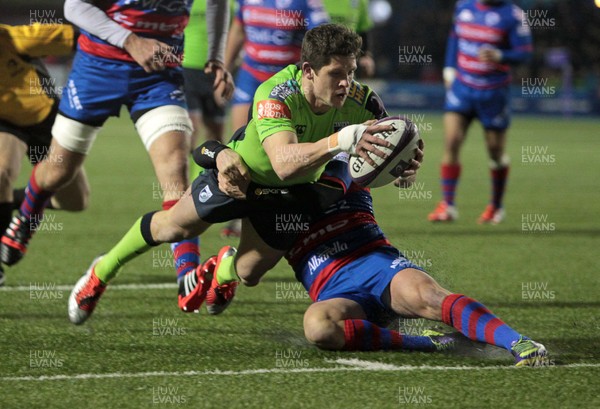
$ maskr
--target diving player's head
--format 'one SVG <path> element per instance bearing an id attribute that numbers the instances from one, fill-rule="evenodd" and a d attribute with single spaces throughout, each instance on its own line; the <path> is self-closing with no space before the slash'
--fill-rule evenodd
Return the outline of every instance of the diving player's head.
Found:
<path id="1" fill-rule="evenodd" d="M 306 97 L 315 112 L 325 112 L 331 108 L 341 108 L 345 101 L 357 67 L 356 61 L 361 51 L 362 43 L 361 37 L 349 28 L 336 24 L 324 24 L 308 31 L 303 39 L 301 56 L 303 77 L 302 86 Z"/>

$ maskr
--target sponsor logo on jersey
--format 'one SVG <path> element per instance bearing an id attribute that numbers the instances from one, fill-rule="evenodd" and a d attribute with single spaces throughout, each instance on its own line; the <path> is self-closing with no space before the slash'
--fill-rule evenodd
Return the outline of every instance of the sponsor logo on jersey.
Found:
<path id="1" fill-rule="evenodd" d="M 291 113 L 289 107 L 284 103 L 278 100 L 268 99 L 270 100 L 263 100 L 258 102 L 257 107 L 258 119 L 291 119 Z"/>
<path id="2" fill-rule="evenodd" d="M 321 252 L 313 256 L 309 259 L 308 264 L 311 275 L 316 271 L 319 266 L 328 260 L 332 257 L 348 249 L 348 244 L 343 242 L 335 241 L 331 247 L 327 247 Z"/>
<path id="3" fill-rule="evenodd" d="M 207 185 L 200 191 L 199 196 L 199 201 L 202 203 L 206 203 L 213 195 L 212 191 L 211 191 L 209 186 Z"/>
<path id="4" fill-rule="evenodd" d="M 334 132 L 338 132 L 339 131 L 343 128 L 351 124 L 347 121 L 337 121 L 339 122 L 334 122 L 334 127 L 333 125 L 334 131 Z"/>
<path id="5" fill-rule="evenodd" d="M 282 189 L 276 188 L 256 188 L 254 192 L 256 196 L 267 195 L 271 194 L 280 195 L 285 195 L 289 194 L 289 190 L 285 188 L 280 188 Z"/>
<path id="6" fill-rule="evenodd" d="M 248 40 L 249 41 L 254 43 L 271 44 L 286 46 L 292 43 L 294 32 L 287 30 L 274 30 L 267 28 L 262 28 L 248 26 L 244 29 Z"/>
<path id="7" fill-rule="evenodd" d="M 313 230 L 310 235 L 306 235 L 298 245 L 289 251 L 289 257 L 293 257 L 301 252 L 306 246 L 310 246 L 315 240 L 321 240 L 325 236 L 337 230 L 345 227 L 351 220 L 345 219 L 341 220 L 335 221 L 317 230 Z"/>
<path id="8" fill-rule="evenodd" d="M 284 83 L 279 84 L 274 87 L 269 95 L 269 98 L 277 99 L 278 100 L 283 101 L 291 95 L 299 92 L 299 88 L 297 82 L 294 80 L 289 80 Z"/>
<path id="9" fill-rule="evenodd" d="M 355 101 L 357 104 L 362 105 L 365 100 L 366 94 L 366 89 L 358 83 L 354 81 L 353 81 L 350 87 L 348 95 L 348 98 Z"/>

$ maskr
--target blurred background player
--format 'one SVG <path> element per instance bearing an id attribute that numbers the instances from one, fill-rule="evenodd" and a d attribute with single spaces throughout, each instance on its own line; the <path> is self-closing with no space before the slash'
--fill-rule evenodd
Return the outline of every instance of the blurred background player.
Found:
<path id="1" fill-rule="evenodd" d="M 260 84 L 288 65 L 300 62 L 300 53 L 302 40 L 306 31 L 329 21 L 321 0 L 263 0 L 259 2 L 248 0 L 236 0 L 234 17 L 228 37 L 225 58 L 226 67 L 231 73 L 235 68 L 236 61 L 243 48 L 244 53 L 242 63 L 236 76 L 236 89 L 233 96 L 231 114 L 233 132 L 248 123 L 249 110 L 256 90 Z M 234 220 L 222 232 L 222 236 L 239 237 L 241 228 L 241 220 Z"/>
<path id="2" fill-rule="evenodd" d="M 521 9 L 507 1 L 466 0 L 458 2 L 454 15 L 454 19 L 447 45 L 444 73 L 444 80 L 447 88 L 444 119 L 444 149 L 441 168 L 441 183 L 443 199 L 428 217 L 430 221 L 439 222 L 453 221 L 459 216 L 455 202 L 455 193 L 461 171 L 459 152 L 472 119 L 477 117 L 483 126 L 490 163 L 492 191 L 490 203 L 478 219 L 479 223 L 500 223 L 505 215 L 502 201 L 509 171 L 509 159 L 505 153 L 506 131 L 510 122 L 510 65 L 523 62 L 532 55 L 532 38 Z"/>
<path id="3" fill-rule="evenodd" d="M 362 37 L 363 43 L 363 55 L 359 57 L 357 76 L 370 78 L 374 76 L 376 69 L 375 62 L 369 48 L 369 43 L 370 39 L 368 33 L 373 26 L 369 14 L 369 4 L 368 0 L 323 0 L 325 8 L 330 18 L 332 23 L 342 24 L 356 31 Z"/>
<path id="4" fill-rule="evenodd" d="M 23 158 L 27 153 L 31 163 L 35 164 L 43 159 L 48 153 L 52 137 L 51 130 L 58 108 L 58 91 L 39 57 L 51 55 L 62 56 L 73 54 L 76 34 L 72 26 L 59 24 L 31 24 L 33 25 L 14 26 L 0 25 L 0 234 L 4 233 L 10 222 L 14 205 L 13 185 L 19 174 Z M 81 167 L 72 180 L 53 197 L 52 208 L 74 211 L 80 211 L 87 207 L 89 192 L 89 185 L 84 171 Z M 0 285 L 4 284 L 4 274 L 0 263 Z"/>
<path id="5" fill-rule="evenodd" d="M 48 156 L 33 170 L 28 186 L 28 195 L 1 240 L 0 257 L 5 264 L 12 265 L 22 258 L 37 224 L 41 221 L 47 200 L 77 175 L 102 125 L 109 116 L 118 116 L 123 105 L 127 106 L 132 120 L 148 152 L 163 192 L 163 208 L 167 209 L 174 205 L 188 186 L 187 162 L 190 149 L 191 124 L 187 113 L 183 88 L 183 77 L 180 63 L 183 50 L 183 31 L 188 21 L 191 2 L 168 0 L 153 3 L 154 8 L 148 8 L 144 2 L 66 0 L 65 5 L 65 17 L 83 29 L 78 41 L 78 49 L 52 131 L 53 139 Z M 207 71 L 215 74 L 215 86 L 225 82 L 223 97 L 227 97 L 233 92 L 233 82 L 221 62 L 228 28 L 229 1 L 207 0 L 208 40 L 209 50 Z M 178 275 L 194 269 L 199 261 L 198 239 L 191 239 L 172 245 Z"/>
<path id="6" fill-rule="evenodd" d="M 185 36 L 184 43 L 184 56 L 182 64 L 183 70 L 185 95 L 188 108 L 188 113 L 192 123 L 191 148 L 198 146 L 200 134 L 206 140 L 215 140 L 223 143 L 224 131 L 225 107 L 226 102 L 219 94 L 219 90 L 213 89 L 215 77 L 214 73 L 208 74 L 204 72 L 209 52 L 207 40 L 206 0 L 197 0 L 192 4 L 189 21 L 184 31 Z M 190 161 L 192 180 L 198 174 L 200 169 L 194 162 Z"/>

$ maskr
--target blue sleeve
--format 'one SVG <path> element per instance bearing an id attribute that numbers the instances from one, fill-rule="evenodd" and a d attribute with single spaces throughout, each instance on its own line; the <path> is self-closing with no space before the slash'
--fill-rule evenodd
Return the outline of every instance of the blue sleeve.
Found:
<path id="1" fill-rule="evenodd" d="M 506 50 L 502 50 L 502 62 L 515 64 L 524 62 L 530 58 L 531 58 L 533 50 L 532 39 L 530 28 L 526 25 L 523 25 L 520 17 L 514 23 L 509 33 L 509 42 L 510 48 Z"/>
<path id="2" fill-rule="evenodd" d="M 334 157 L 327 165 L 320 177 L 319 181 L 317 183 L 326 181 L 329 182 L 333 182 L 342 188 L 345 193 L 352 183 L 352 179 L 349 171 L 347 158 L 346 160 L 337 160 Z"/>
<path id="3" fill-rule="evenodd" d="M 451 67 L 456 68 L 457 64 L 458 41 L 455 29 L 455 24 L 453 19 L 453 22 L 448 38 L 447 42 L 444 67 Z"/>

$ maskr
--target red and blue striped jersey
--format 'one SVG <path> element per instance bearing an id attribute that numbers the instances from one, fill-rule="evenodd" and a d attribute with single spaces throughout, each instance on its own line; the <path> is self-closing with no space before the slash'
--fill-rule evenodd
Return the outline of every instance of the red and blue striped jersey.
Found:
<path id="1" fill-rule="evenodd" d="M 492 4 L 485 4 L 477 0 L 465 0 L 459 2 L 456 7 L 453 23 L 447 45 L 445 67 L 453 67 L 457 69 L 457 79 L 471 87 L 479 89 L 487 89 L 496 88 L 507 85 L 510 81 L 510 64 L 522 62 L 529 58 L 532 52 L 532 39 L 530 29 L 521 9 L 509 2 L 500 1 Z M 482 47 L 491 47 L 499 49 L 502 53 L 502 58 L 500 62 L 483 62 L 478 59 L 478 53 Z"/>
<path id="2" fill-rule="evenodd" d="M 107 16 L 125 28 L 142 37 L 156 39 L 173 47 L 173 53 L 177 58 L 172 65 L 179 65 L 183 51 L 184 29 L 187 25 L 193 0 L 121 0 L 113 1 L 106 0 L 94 2 L 94 5 L 104 11 Z M 110 59 L 134 62 L 133 58 L 124 50 L 110 44 L 83 30 L 78 42 L 79 49 L 92 55 Z"/>
<path id="3" fill-rule="evenodd" d="M 301 282 L 309 294 L 312 300 L 316 301 L 320 291 L 330 278 L 342 267 L 377 248 L 384 247 L 391 247 L 391 243 L 387 239 L 375 220 L 373 209 L 372 198 L 368 190 L 352 184 L 347 194 L 339 201 L 328 209 L 320 220 L 311 223 L 309 230 L 300 236 L 286 255 L 287 260 L 295 272 L 297 280 Z"/>
<path id="4" fill-rule="evenodd" d="M 321 0 L 237 0 L 235 18 L 244 27 L 245 37 L 244 50 L 245 54 L 243 59 L 242 68 L 249 72 L 260 81 L 265 81 L 274 74 L 290 64 L 294 64 L 300 60 L 300 56 L 302 40 L 307 31 L 330 20 L 324 8 Z"/>

